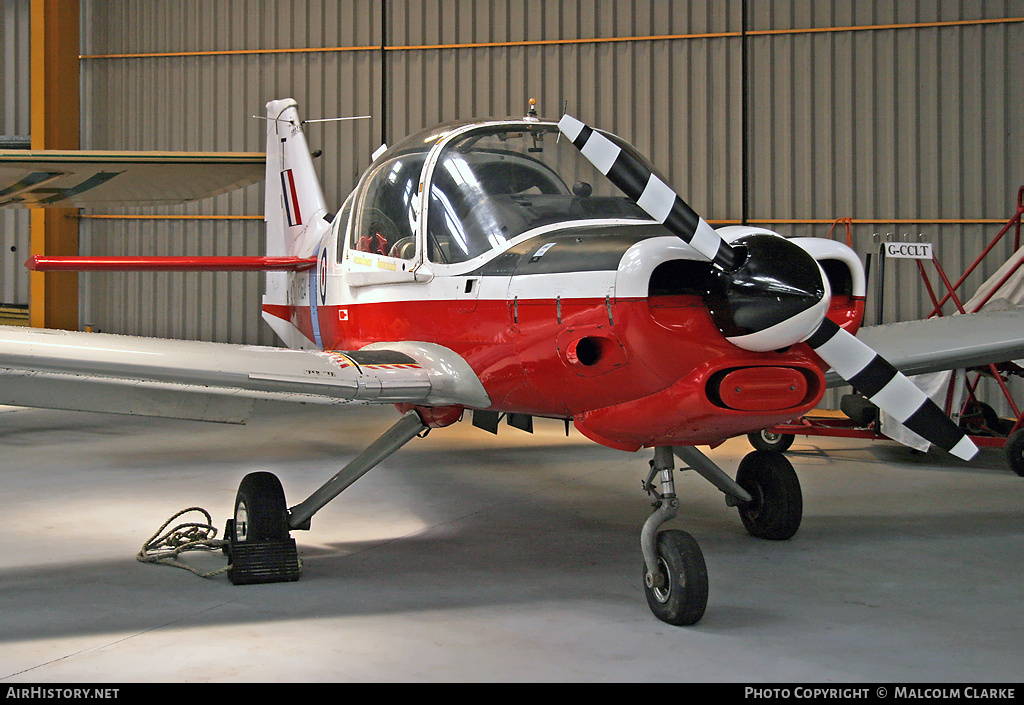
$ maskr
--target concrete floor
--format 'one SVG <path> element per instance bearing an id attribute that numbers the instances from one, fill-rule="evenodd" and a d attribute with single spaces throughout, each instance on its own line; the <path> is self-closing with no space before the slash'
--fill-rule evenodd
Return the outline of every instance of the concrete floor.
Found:
<path id="1" fill-rule="evenodd" d="M 415 440 L 314 517 L 311 531 L 295 533 L 305 570 L 299 582 L 244 587 L 134 560 L 138 549 L 173 513 L 191 506 L 205 507 L 223 527 L 242 475 L 261 468 L 279 474 L 292 505 L 304 498 L 398 416 L 389 408 L 286 410 L 264 405 L 246 427 L 23 409 L 0 408 L 4 501 L 8 517 L 0 540 L 0 682 L 508 681 L 981 682 L 1020 681 L 1024 657 L 1021 556 L 1024 548 L 1024 480 L 1009 472 L 1000 450 L 984 450 L 970 466 L 939 452 L 920 456 L 892 443 L 798 438 L 789 455 L 803 483 L 805 515 L 797 537 L 782 543 L 751 539 L 718 492 L 693 472 L 676 475 L 682 510 L 673 524 L 694 534 L 705 552 L 711 583 L 708 610 L 698 626 L 678 629 L 657 621 L 647 610 L 640 579 L 639 529 L 651 509 L 640 488 L 650 453 L 627 454 L 599 447 L 551 422 L 540 422 L 534 436 L 504 426 L 497 438 L 464 423 Z M 711 453 L 731 475 L 749 446 L 738 438 Z M 192 554 L 188 564 L 209 571 L 225 565 L 221 554 Z"/>

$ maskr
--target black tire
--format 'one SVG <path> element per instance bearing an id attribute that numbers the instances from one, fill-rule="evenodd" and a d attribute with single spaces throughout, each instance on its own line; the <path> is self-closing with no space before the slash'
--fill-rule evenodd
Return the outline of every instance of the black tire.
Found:
<path id="1" fill-rule="evenodd" d="M 797 533 L 802 517 L 802 493 L 799 481 L 791 463 L 779 452 L 758 450 L 747 454 L 742 460 L 737 470 L 736 482 L 754 497 L 751 502 L 738 505 L 739 513 L 746 530 L 753 536 L 770 540 L 787 540 Z"/>
<path id="2" fill-rule="evenodd" d="M 970 435 L 988 436 L 1000 434 L 1001 421 L 998 415 L 990 405 L 979 401 L 969 401 L 961 415 L 961 426 Z"/>
<path id="3" fill-rule="evenodd" d="M 657 533 L 656 544 L 660 569 L 666 577 L 665 588 L 657 588 L 646 585 L 647 565 L 644 566 L 644 582 L 646 599 L 653 614 L 660 620 L 676 626 L 693 625 L 701 619 L 706 608 L 708 593 L 708 573 L 702 552 L 696 541 L 688 533 L 678 530 L 668 530 Z"/>
<path id="4" fill-rule="evenodd" d="M 240 484 L 236 495 L 233 526 L 234 541 L 238 543 L 256 541 L 277 541 L 289 538 L 285 497 L 280 481 L 274 474 L 267 472 L 255 472 L 245 476 Z"/>
<path id="5" fill-rule="evenodd" d="M 840 410 L 856 425 L 860 427 L 866 427 L 878 421 L 878 407 L 862 395 L 856 394 L 851 394 L 843 395 L 840 400 Z"/>
<path id="6" fill-rule="evenodd" d="M 747 439 L 754 448 L 758 450 L 770 450 L 781 452 L 788 450 L 793 443 L 795 436 L 792 434 L 776 433 L 766 429 L 758 432 L 747 434 Z"/>
<path id="7" fill-rule="evenodd" d="M 1018 429 L 1009 436 L 1004 447 L 1008 462 L 1011 469 L 1018 475 L 1024 477 L 1024 429 Z"/>

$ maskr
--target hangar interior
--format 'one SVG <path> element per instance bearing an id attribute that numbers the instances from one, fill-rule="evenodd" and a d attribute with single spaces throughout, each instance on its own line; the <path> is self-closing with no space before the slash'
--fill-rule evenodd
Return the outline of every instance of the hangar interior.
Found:
<path id="1" fill-rule="evenodd" d="M 799 537 L 786 543 L 754 542 L 699 478 L 686 477 L 680 521 L 705 544 L 715 592 L 701 625 L 681 631 L 652 620 L 643 603 L 636 532 L 649 508 L 639 488 L 649 458 L 609 451 L 555 428 L 494 438 L 461 426 L 434 434 L 361 480 L 301 535 L 305 576 L 296 584 L 242 587 L 134 562 L 137 548 L 171 513 L 194 504 L 226 512 L 243 472 L 268 465 L 298 488 L 314 485 L 388 422 L 389 409 L 298 413 L 267 405 L 244 428 L 5 407 L 0 417 L 7 454 L 4 487 L 16 520 L 4 535 L 0 583 L 8 605 L 0 631 L 0 680 L 16 681 L 279 680 L 410 680 L 1011 681 L 1019 678 L 1021 485 L 999 454 L 987 449 L 968 467 L 942 454 L 918 455 L 894 444 L 827 438 L 798 439 L 791 452 L 805 485 L 807 512 Z M 588 1 L 245 0 L 137 3 L 77 0 L 78 25 L 61 28 L 79 47 L 56 73 L 54 113 L 78 143 L 43 147 L 118 150 L 261 151 L 267 129 L 258 116 L 268 100 L 293 96 L 308 119 L 371 115 L 366 121 L 311 123 L 306 129 L 329 204 L 339 208 L 377 148 L 440 121 L 523 114 L 534 97 L 542 115 L 557 118 L 564 109 L 630 140 L 711 224 L 751 223 L 796 236 L 846 237 L 863 258 L 885 241 L 931 242 L 946 272 L 963 273 L 1011 216 L 1024 178 L 1024 2 L 866 0 Z M 81 329 L 156 337 L 267 345 L 279 344 L 260 317 L 260 273 L 82 273 L 49 290 L 24 268 L 38 217 L 22 210 L 0 210 L 2 322 L 26 322 L 43 300 Z M 185 206 L 78 211 L 63 219 L 77 253 L 98 255 L 259 255 L 264 253 L 262 185 Z M 9 0 L 2 5 L 1 147 L 40 147 L 33 110 L 33 18 L 52 2 Z M 929 288 L 910 262 L 893 261 L 879 290 L 869 286 L 866 324 L 920 319 L 932 310 Z M 1007 237 L 962 285 L 973 293 L 1013 252 Z M 730 472 L 746 447 L 736 438 L 713 452 Z M 982 388 L 999 414 L 1009 412 L 995 387 Z M 829 391 L 822 405 L 836 408 L 841 391 Z M 216 555 L 192 559 L 214 568 Z"/>

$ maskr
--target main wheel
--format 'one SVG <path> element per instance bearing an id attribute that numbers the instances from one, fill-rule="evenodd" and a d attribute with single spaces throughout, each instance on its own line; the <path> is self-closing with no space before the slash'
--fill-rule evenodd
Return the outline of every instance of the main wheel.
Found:
<path id="1" fill-rule="evenodd" d="M 646 598 L 651 611 L 660 620 L 673 625 L 692 625 L 700 620 L 705 611 L 708 594 L 708 577 L 705 561 L 699 545 L 688 533 L 678 530 L 667 530 L 658 533 L 656 539 L 659 567 L 666 579 L 664 586 L 660 587 L 648 585 L 646 564 L 644 568 L 644 581 Z"/>
<path id="2" fill-rule="evenodd" d="M 779 452 L 784 452 L 793 444 L 795 436 L 791 434 L 776 433 L 766 429 L 755 433 L 747 434 L 747 439 L 754 448 L 758 450 L 773 450 Z"/>
<path id="3" fill-rule="evenodd" d="M 1020 476 L 1024 476 L 1024 428 L 1017 430 L 1008 437 L 1004 447 L 1007 458 L 1011 469 Z"/>
<path id="4" fill-rule="evenodd" d="M 856 393 L 843 395 L 840 400 L 840 410 L 856 425 L 862 427 L 866 427 L 873 423 L 877 423 L 879 408 L 861 394 Z"/>
<path id="5" fill-rule="evenodd" d="M 966 404 L 960 418 L 962 428 L 972 435 L 994 435 L 999 434 L 1001 425 L 999 416 L 991 406 L 983 402 L 971 400 Z"/>
<path id="6" fill-rule="evenodd" d="M 735 481 L 753 497 L 752 501 L 738 506 L 739 514 L 746 529 L 752 536 L 773 540 L 785 540 L 791 538 L 798 530 L 802 517 L 802 494 L 799 481 L 791 463 L 780 453 L 775 451 L 759 450 L 747 454 L 740 463 Z"/>
<path id="7" fill-rule="evenodd" d="M 274 474 L 267 472 L 257 472 L 248 474 L 242 479 L 236 495 L 233 528 L 235 542 L 278 540 L 288 539 L 287 509 L 283 489 L 279 480 Z"/>

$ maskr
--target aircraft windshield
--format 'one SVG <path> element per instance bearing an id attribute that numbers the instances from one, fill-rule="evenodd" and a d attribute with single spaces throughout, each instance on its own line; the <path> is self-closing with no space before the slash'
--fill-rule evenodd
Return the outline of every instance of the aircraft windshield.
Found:
<path id="1" fill-rule="evenodd" d="M 474 130 L 454 140 L 446 146 L 434 170 L 429 190 L 427 229 L 427 254 L 431 261 L 441 263 L 463 262 L 500 246 L 519 235 L 540 226 L 566 221 L 599 218 L 623 218 L 650 219 L 641 209 L 622 195 L 611 182 L 592 166 L 564 136 L 560 139 L 555 125 L 525 125 L 512 128 L 505 126 Z"/>

